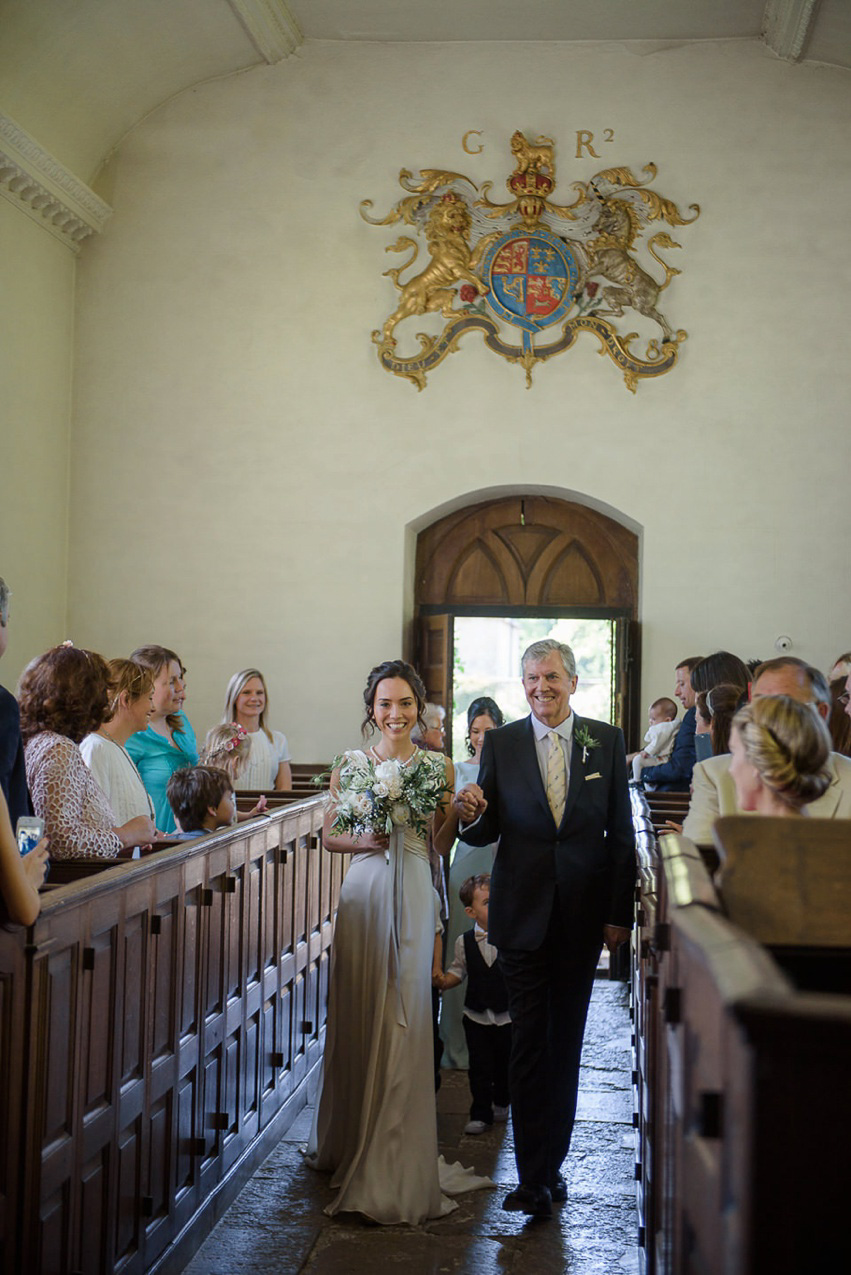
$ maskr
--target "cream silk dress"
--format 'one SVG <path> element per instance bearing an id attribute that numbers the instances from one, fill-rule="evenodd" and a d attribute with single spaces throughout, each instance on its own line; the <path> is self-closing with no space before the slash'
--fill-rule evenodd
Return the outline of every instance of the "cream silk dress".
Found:
<path id="1" fill-rule="evenodd" d="M 418 1223 L 445 1215 L 457 1206 L 447 1196 L 494 1184 L 457 1165 L 438 1161 L 431 1005 L 431 973 L 435 928 L 434 892 L 425 840 L 406 828 L 397 838 L 403 844 L 400 874 L 394 863 L 393 851 L 354 853 L 341 891 L 332 948 L 326 1044 L 315 1115 L 307 1150 L 310 1166 L 330 1172 L 337 1195 L 326 1213 L 357 1212 L 379 1223 Z"/>

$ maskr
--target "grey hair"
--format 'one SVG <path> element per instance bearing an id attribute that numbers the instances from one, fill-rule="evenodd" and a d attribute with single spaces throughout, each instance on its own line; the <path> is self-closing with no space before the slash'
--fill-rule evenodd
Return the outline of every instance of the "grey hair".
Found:
<path id="1" fill-rule="evenodd" d="M 423 709 L 422 718 L 426 729 L 436 729 L 443 725 L 446 714 L 445 708 L 441 705 L 428 702 Z"/>
<path id="2" fill-rule="evenodd" d="M 0 627 L 5 628 L 8 620 L 9 606 L 9 600 L 11 595 L 11 591 L 3 578 L 0 576 Z"/>
<path id="3" fill-rule="evenodd" d="M 760 663 L 752 674 L 752 683 L 756 683 L 764 673 L 780 671 L 787 668 L 797 669 L 800 683 L 809 687 L 814 702 L 831 706 L 832 700 L 826 676 L 818 669 L 795 656 L 782 656 Z"/>
<path id="4" fill-rule="evenodd" d="M 554 639 L 546 638 L 533 643 L 526 649 L 521 658 L 521 671 L 524 675 L 527 662 L 543 660 L 552 654 L 559 654 L 568 676 L 572 678 L 576 676 L 576 663 L 573 651 L 569 646 Z"/>

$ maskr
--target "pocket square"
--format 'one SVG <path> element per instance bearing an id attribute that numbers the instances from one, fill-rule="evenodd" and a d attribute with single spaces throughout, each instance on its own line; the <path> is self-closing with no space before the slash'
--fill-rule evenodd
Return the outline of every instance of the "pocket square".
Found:
<path id="1" fill-rule="evenodd" d="M 601 772 L 595 772 L 584 777 L 586 781 L 603 778 Z"/>

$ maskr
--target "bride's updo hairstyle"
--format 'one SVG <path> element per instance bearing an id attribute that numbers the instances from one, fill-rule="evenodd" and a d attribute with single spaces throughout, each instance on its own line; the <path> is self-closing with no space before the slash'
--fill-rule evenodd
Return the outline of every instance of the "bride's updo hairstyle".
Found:
<path id="1" fill-rule="evenodd" d="M 802 703 L 787 696 L 766 696 L 752 702 L 737 713 L 732 724 L 742 740 L 747 760 L 754 766 L 763 782 L 781 800 L 796 809 L 820 797 L 827 790 L 832 777 L 826 766 L 831 749 L 830 737 L 824 722 L 812 705 Z"/>
<path id="2" fill-rule="evenodd" d="M 410 664 L 402 660 L 390 660 L 381 663 L 370 671 L 363 695 L 365 710 L 365 715 L 362 725 L 362 734 L 365 740 L 374 731 L 374 702 L 378 685 L 385 679 L 398 678 L 403 680 L 410 686 L 417 703 L 417 723 L 421 732 L 425 731 L 424 713 L 426 705 L 426 688 L 418 673 Z"/>

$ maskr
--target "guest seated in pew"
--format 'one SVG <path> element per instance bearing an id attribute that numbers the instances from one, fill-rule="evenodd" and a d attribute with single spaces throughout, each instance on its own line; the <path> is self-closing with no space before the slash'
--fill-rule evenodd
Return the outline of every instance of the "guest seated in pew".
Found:
<path id="1" fill-rule="evenodd" d="M 678 663 L 675 670 L 675 685 L 674 694 L 683 706 L 685 713 L 677 733 L 670 759 L 648 768 L 641 777 L 657 791 L 688 792 L 695 761 L 695 701 L 696 689 L 691 686 L 691 670 L 702 662 L 702 657 L 689 657 Z"/>
<path id="2" fill-rule="evenodd" d="M 851 717 L 848 712 L 849 696 L 847 687 L 848 675 L 830 680 L 831 709 L 828 719 L 828 729 L 830 733 L 834 752 L 851 757 Z"/>
<path id="3" fill-rule="evenodd" d="M 752 675 L 747 665 L 738 657 L 731 652 L 720 650 L 703 659 L 692 669 L 690 679 L 695 693 L 702 691 L 709 693 L 713 687 L 723 684 L 737 687 L 740 696 L 746 701 Z"/>
<path id="4" fill-rule="evenodd" d="M 809 813 L 808 807 L 828 790 L 832 777 L 827 765 L 831 749 L 829 732 L 814 705 L 800 702 L 788 696 L 763 696 L 739 711 L 733 721 L 730 739 L 731 756 L 729 772 L 735 786 L 738 805 L 743 810 L 771 816 L 798 816 Z"/>
<path id="5" fill-rule="evenodd" d="M 422 727 L 418 725 L 412 733 L 411 738 L 415 745 L 425 750 L 440 753 L 445 752 L 445 709 L 440 705 L 427 701 L 422 718 Z"/>
<path id="6" fill-rule="evenodd" d="M 236 722 L 214 726 L 207 734 L 204 748 L 200 760 L 202 765 L 221 769 L 228 775 L 235 790 L 239 791 L 240 787 L 238 781 L 250 762 L 251 752 L 250 736 L 245 727 Z M 237 822 L 246 821 L 266 812 L 267 804 L 265 795 L 261 795 L 254 807 L 248 812 L 237 812 Z"/>
<path id="7" fill-rule="evenodd" d="M 110 689 L 108 715 L 97 731 L 88 733 L 79 746 L 84 760 L 106 796 L 119 823 L 123 823 L 139 816 L 154 818 L 154 808 L 139 771 L 125 747 L 130 736 L 139 731 L 144 731 L 153 712 L 153 676 L 148 669 L 132 660 L 118 658 L 109 662 Z"/>
<path id="8" fill-rule="evenodd" d="M 217 767 L 198 765 L 180 769 L 172 774 L 167 785 L 167 794 L 178 828 L 174 839 L 181 840 L 195 839 L 222 827 L 231 826 L 237 822 L 236 802 L 231 778 L 225 771 Z"/>
<path id="9" fill-rule="evenodd" d="M 138 845 L 151 844 L 157 830 L 150 815 L 135 817 L 119 825 L 109 802 L 81 756 L 79 743 L 86 735 L 99 729 L 108 714 L 110 685 L 109 667 L 100 655 L 67 644 L 54 648 L 31 663 L 23 674 L 19 689 L 22 735 L 24 740 L 27 776 L 35 813 L 44 819 L 53 858 L 105 857 L 114 858 Z"/>
<path id="10" fill-rule="evenodd" d="M 130 736 L 126 743 L 127 751 L 138 768 L 145 786 L 153 801 L 157 827 L 167 834 L 175 830 L 174 820 L 166 793 L 168 779 L 176 770 L 198 761 L 198 752 L 194 732 L 181 707 L 185 696 L 185 668 L 175 652 L 156 644 L 135 649 L 130 658 L 148 670 L 153 676 L 153 710 L 146 728 Z"/>
<path id="11" fill-rule="evenodd" d="M 683 826 L 683 834 L 699 845 L 712 845 L 712 828 L 719 815 L 741 813 L 730 771 L 730 754 L 722 754 L 695 765 L 692 797 L 688 814 Z M 768 661 L 758 667 L 754 675 L 751 693 L 753 703 L 765 696 L 785 695 L 802 703 L 813 705 L 819 716 L 826 721 L 830 706 L 830 693 L 823 673 L 799 659 L 789 656 Z M 832 779 L 826 791 L 811 804 L 811 815 L 822 818 L 851 818 L 851 760 L 831 751 L 826 764 Z"/>
<path id="12" fill-rule="evenodd" d="M 263 674 L 257 668 L 247 668 L 233 675 L 228 683 L 225 706 L 221 724 L 227 726 L 235 722 L 244 728 L 248 735 L 249 751 L 248 761 L 234 780 L 236 791 L 255 789 L 264 790 L 289 791 L 293 788 L 289 749 L 286 736 L 280 732 L 271 730 L 266 723 L 266 714 L 268 707 L 268 692 Z"/>
<path id="13" fill-rule="evenodd" d="M 845 652 L 838 656 L 828 674 L 828 681 L 831 682 L 840 678 L 846 680 L 851 672 L 851 652 Z"/>
<path id="14" fill-rule="evenodd" d="M 44 837 L 28 854 L 21 856 L 12 827 L 5 798 L 0 790 L 0 926 L 33 924 L 40 911 L 39 887 L 43 884 L 47 870 L 48 840 Z"/>
<path id="15" fill-rule="evenodd" d="M 27 787 L 23 745 L 20 728 L 19 708 L 15 697 L 5 688 L 0 685 L 0 789 L 7 803 L 11 822 L 15 826 L 19 817 L 31 815 L 32 811 Z M 11 592 L 4 579 L 0 576 L 0 658 L 5 652 L 8 640 L 9 609 Z"/>
<path id="16" fill-rule="evenodd" d="M 735 715 L 747 702 L 747 690 L 730 683 L 720 683 L 706 692 L 706 706 L 710 715 L 710 736 L 712 756 L 730 752 L 729 744 L 730 732 Z"/>
<path id="17" fill-rule="evenodd" d="M 638 752 L 627 755 L 627 761 L 632 767 L 633 780 L 639 781 L 645 765 L 665 762 L 671 757 L 679 725 L 676 721 L 677 705 L 669 697 L 661 697 L 652 703 L 648 711 L 648 728 L 644 737 L 644 748 Z"/>

